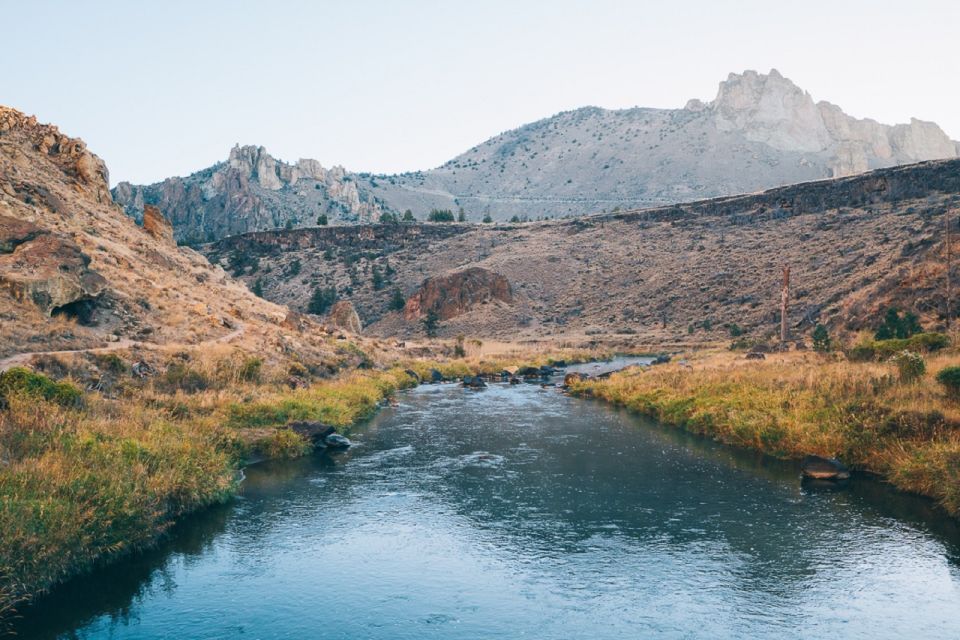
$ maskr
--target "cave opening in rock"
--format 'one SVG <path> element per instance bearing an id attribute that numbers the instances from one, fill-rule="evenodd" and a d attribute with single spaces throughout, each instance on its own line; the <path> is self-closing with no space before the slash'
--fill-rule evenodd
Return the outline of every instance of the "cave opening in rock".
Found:
<path id="1" fill-rule="evenodd" d="M 83 326 L 94 326 L 96 323 L 95 316 L 97 308 L 97 301 L 94 299 L 80 299 L 54 308 L 51 312 L 51 316 L 60 316 L 76 320 L 77 323 Z"/>

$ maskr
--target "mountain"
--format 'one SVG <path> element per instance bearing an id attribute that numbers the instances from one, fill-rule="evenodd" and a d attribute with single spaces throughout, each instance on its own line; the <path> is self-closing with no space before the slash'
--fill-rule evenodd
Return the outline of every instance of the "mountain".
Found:
<path id="1" fill-rule="evenodd" d="M 917 120 L 893 126 L 853 118 L 831 103 L 817 101 L 775 70 L 768 73 L 729 74 L 711 103 L 693 99 L 682 109 L 639 108 L 612 110 L 589 107 L 567 112 L 498 135 L 433 170 L 390 176 L 348 173 L 341 169 L 323 170 L 316 161 L 302 160 L 293 165 L 277 162 L 261 148 L 234 148 L 229 161 L 183 179 L 175 178 L 142 188 L 122 183 L 113 190 L 114 198 L 138 218 L 144 203 L 155 204 L 172 219 L 180 240 L 215 239 L 247 231 L 313 226 L 319 213 L 326 213 L 332 222 L 370 222 L 384 211 L 395 213 L 409 209 L 421 220 L 431 208 L 464 208 L 473 222 L 488 213 L 495 219 L 554 217 L 650 206 L 751 192 L 792 183 L 852 175 L 873 169 L 960 156 L 960 144 L 950 140 L 936 124 Z"/>
<path id="2" fill-rule="evenodd" d="M 325 215 L 331 223 L 375 222 L 388 207 L 371 193 L 367 183 L 363 183 L 340 167 L 324 168 L 315 160 L 303 159 L 291 164 L 276 160 L 262 147 L 238 146 L 231 149 L 228 160 L 184 178 L 174 177 L 152 185 L 136 186 L 122 181 L 113 190 L 113 197 L 134 219 L 141 220 L 145 203 L 155 205 L 172 221 L 178 242 L 191 244 L 254 230 L 317 225 L 319 216 Z"/>
<path id="3" fill-rule="evenodd" d="M 488 211 L 496 218 L 576 215 L 604 210 L 650 206 L 749 192 L 798 182 L 851 175 L 873 169 L 960 155 L 960 145 L 950 140 L 936 124 L 915 120 L 903 125 L 890 126 L 850 117 L 830 102 L 815 103 L 811 96 L 773 69 L 767 76 L 750 70 L 721 82 L 715 100 L 706 104 L 694 98 L 682 109 L 648 109 L 608 110 L 592 107 L 565 112 L 496 136 L 436 169 L 398 177 L 391 182 L 378 178 L 373 193 L 397 208 L 420 210 L 432 206 L 462 206 L 476 218 Z"/>
<path id="4" fill-rule="evenodd" d="M 778 332 L 781 267 L 791 266 L 793 290 L 789 322 L 797 336 L 804 336 L 820 321 L 841 332 L 872 328 L 887 307 L 913 310 L 930 327 L 942 326 L 945 309 L 944 225 L 949 211 L 960 216 L 960 158 L 882 169 L 850 177 L 802 183 L 755 194 L 709 199 L 677 205 L 523 224 L 447 224 L 381 225 L 270 231 L 235 236 L 200 248 L 215 264 L 243 266 L 235 273 L 249 283 L 257 282 L 267 298 L 304 310 L 314 291 L 334 289 L 354 304 L 368 333 L 386 336 L 422 336 L 426 300 L 438 314 L 440 335 L 529 340 L 620 340 L 658 344 L 729 339 L 731 325 L 737 325 L 752 339 L 764 339 Z M 398 290 L 406 306 L 395 304 Z"/>

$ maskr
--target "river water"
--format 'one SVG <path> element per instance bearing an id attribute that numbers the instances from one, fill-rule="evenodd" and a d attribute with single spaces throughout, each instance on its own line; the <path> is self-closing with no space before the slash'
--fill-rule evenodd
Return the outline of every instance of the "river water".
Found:
<path id="1" fill-rule="evenodd" d="M 943 517 L 924 500 L 899 494 L 874 481 L 858 477 L 842 492 L 802 488 L 796 465 L 726 448 L 599 403 L 566 397 L 552 389 L 525 384 L 469 391 L 454 385 L 430 385 L 399 394 L 399 406 L 388 408 L 354 434 L 357 446 L 345 453 L 249 467 L 241 496 L 229 504 L 185 520 L 159 548 L 72 582 L 27 611 L 17 630 L 20 638 L 202 639 L 357 638 L 393 639 L 498 638 L 960 638 L 960 532 L 955 521 Z"/>

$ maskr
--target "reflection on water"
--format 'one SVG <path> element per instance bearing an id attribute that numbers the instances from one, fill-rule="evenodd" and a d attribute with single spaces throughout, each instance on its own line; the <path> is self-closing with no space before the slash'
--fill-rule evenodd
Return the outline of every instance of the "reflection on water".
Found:
<path id="1" fill-rule="evenodd" d="M 399 407 L 386 409 L 356 436 L 360 446 L 335 457 L 320 455 L 292 462 L 257 465 L 248 470 L 243 495 L 232 504 L 186 521 L 162 548 L 73 583 L 28 612 L 18 632 L 25 638 L 496 638 L 753 637 L 960 637 L 960 534 L 954 521 L 942 518 L 925 501 L 897 494 L 879 483 L 857 478 L 845 492 L 812 491 L 799 486 L 797 466 L 726 448 L 595 403 L 572 399 L 534 385 L 495 385 L 479 391 L 444 385 L 423 387 L 401 395 Z"/>

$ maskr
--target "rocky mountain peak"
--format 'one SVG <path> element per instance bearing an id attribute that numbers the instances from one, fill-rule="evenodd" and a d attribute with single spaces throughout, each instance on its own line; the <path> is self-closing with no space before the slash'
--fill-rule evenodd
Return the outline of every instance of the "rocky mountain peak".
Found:
<path id="1" fill-rule="evenodd" d="M 717 95 L 711 106 L 716 115 L 717 128 L 721 131 L 742 131 L 749 140 L 765 143 L 776 149 L 794 151 L 818 152 L 826 149 L 831 144 L 831 137 L 818 108 L 811 96 L 773 68 L 768 75 L 749 70 L 741 74 L 731 73 L 726 81 L 720 83 Z"/>

